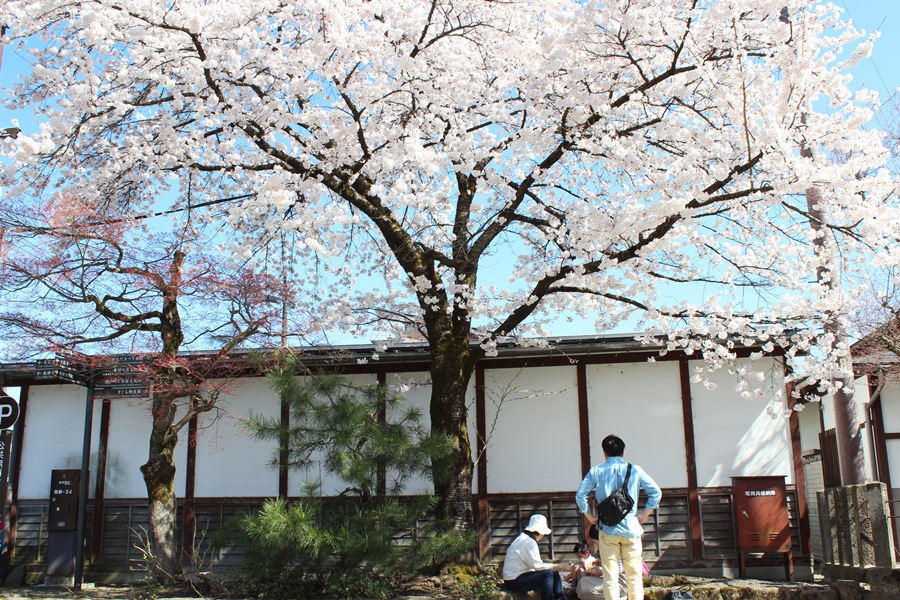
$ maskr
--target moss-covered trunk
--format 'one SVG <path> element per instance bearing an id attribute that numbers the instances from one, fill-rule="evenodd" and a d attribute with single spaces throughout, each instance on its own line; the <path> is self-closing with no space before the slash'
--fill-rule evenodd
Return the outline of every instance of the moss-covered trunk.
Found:
<path id="1" fill-rule="evenodd" d="M 149 548 L 148 565 L 159 580 L 179 577 L 182 573 L 177 548 L 176 521 L 177 507 L 174 489 L 176 468 L 173 454 L 178 441 L 178 427 L 176 423 L 176 399 L 184 393 L 179 391 L 179 375 L 177 365 L 178 352 L 184 339 L 178 304 L 184 258 L 184 252 L 176 251 L 169 269 L 169 286 L 160 286 L 163 293 L 163 306 L 158 330 L 162 343 L 162 355 L 156 371 L 152 404 L 152 425 L 147 462 L 141 468 L 148 494 L 149 528 Z"/>
<path id="2" fill-rule="evenodd" d="M 174 487 L 176 469 L 174 459 L 174 452 L 178 438 L 172 427 L 175 413 L 172 403 L 164 399 L 154 398 L 154 415 L 147 462 L 141 468 L 148 495 L 149 527 L 148 538 L 148 565 L 158 579 L 167 579 L 181 575 L 181 567 L 177 549 L 176 502 Z"/>
<path id="3" fill-rule="evenodd" d="M 448 335 L 444 341 L 432 344 L 432 364 L 431 368 L 432 388 L 430 411 L 433 431 L 449 436 L 453 447 L 452 455 L 433 463 L 433 477 L 438 503 L 436 516 L 450 528 L 463 531 L 473 530 L 474 518 L 472 497 L 473 462 L 468 430 L 466 394 L 475 364 L 466 340 L 453 339 Z"/>

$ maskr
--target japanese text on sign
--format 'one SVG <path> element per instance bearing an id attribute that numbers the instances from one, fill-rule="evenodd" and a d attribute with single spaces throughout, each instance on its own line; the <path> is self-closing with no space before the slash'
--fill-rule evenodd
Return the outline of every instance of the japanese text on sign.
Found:
<path id="1" fill-rule="evenodd" d="M 776 490 L 745 490 L 745 495 L 750 497 L 769 496 L 776 496 Z"/>

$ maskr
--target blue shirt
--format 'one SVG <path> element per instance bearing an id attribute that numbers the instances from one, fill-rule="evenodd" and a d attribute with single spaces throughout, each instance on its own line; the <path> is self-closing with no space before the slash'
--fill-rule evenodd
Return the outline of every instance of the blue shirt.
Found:
<path id="1" fill-rule="evenodd" d="M 600 502 L 621 487 L 625 479 L 628 463 L 621 457 L 608 457 L 604 463 L 592 467 L 584 478 L 576 494 L 576 504 L 583 514 L 587 514 L 589 510 L 587 500 L 588 495 L 593 492 L 596 502 Z M 598 526 L 605 534 L 632 538 L 641 536 L 643 532 L 641 525 L 637 518 L 639 490 L 643 489 L 649 497 L 645 509 L 654 510 L 659 507 L 662 494 L 658 485 L 637 464 L 632 466 L 627 492 L 636 501 L 631 510 L 621 522 L 614 526 L 604 525 L 598 522 Z"/>

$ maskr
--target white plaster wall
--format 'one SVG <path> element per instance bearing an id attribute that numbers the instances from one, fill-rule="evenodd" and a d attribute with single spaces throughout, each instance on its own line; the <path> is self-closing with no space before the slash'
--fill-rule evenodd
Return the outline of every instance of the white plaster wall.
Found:
<path id="1" fill-rule="evenodd" d="M 900 440 L 889 439 L 885 441 L 886 450 L 888 457 L 889 473 L 892 484 L 892 486 L 897 486 L 896 482 L 900 481 Z M 896 494 L 894 497 L 897 498 Z"/>
<path id="2" fill-rule="evenodd" d="M 49 499 L 50 491 L 51 471 L 55 469 L 81 469 L 84 435 L 86 388 L 73 385 L 30 386 L 24 425 L 24 435 L 18 495 L 19 499 Z M 93 410 L 90 470 L 93 475 L 96 468 L 96 457 L 99 435 L 100 403 L 95 401 Z M 90 474 L 90 494 L 93 495 L 95 477 Z"/>
<path id="3" fill-rule="evenodd" d="M 430 418 L 431 386 L 430 374 L 426 372 L 415 372 L 413 373 L 388 373 L 386 379 L 386 383 L 392 392 L 400 394 L 404 399 L 404 406 L 410 408 L 417 408 L 421 414 L 421 425 L 430 432 L 431 422 Z M 473 461 L 477 462 L 477 425 L 475 399 L 475 378 L 473 374 L 466 392 L 467 422 Z M 409 478 L 404 488 L 404 493 L 411 494 L 432 494 L 434 490 L 430 472 Z M 473 477 L 472 486 L 473 493 L 477 493 L 477 477 Z"/>
<path id="4" fill-rule="evenodd" d="M 472 455 L 474 465 L 473 472 L 472 490 L 473 494 L 479 493 L 478 486 L 477 476 L 478 462 L 480 458 L 478 455 L 478 435 L 476 405 L 475 388 L 475 374 L 473 373 L 467 392 L 466 398 L 467 412 L 467 424 Z M 490 385 L 486 378 L 486 394 L 489 393 Z"/>
<path id="5" fill-rule="evenodd" d="M 532 492 L 574 490 L 581 479 L 576 370 L 574 366 L 489 370 L 485 373 L 489 492 Z M 592 463 L 602 462 L 601 440 L 610 432 L 622 436 L 627 445 L 626 458 L 645 468 L 663 488 L 687 486 L 678 366 L 674 361 L 586 366 Z M 706 486 L 729 485 L 731 475 L 784 474 L 792 481 L 788 420 L 769 418 L 764 400 L 741 400 L 734 377 L 721 370 L 710 377 L 718 386 L 714 392 L 692 382 L 699 485 Z M 269 496 L 277 494 L 278 474 L 269 464 L 275 451 L 270 442 L 256 442 L 239 429 L 239 421 L 251 410 L 278 418 L 280 401 L 262 378 L 240 381 L 222 406 L 228 414 L 213 423 L 208 414 L 202 418 L 197 451 L 196 496 Z M 45 498 L 49 492 L 50 469 L 80 467 L 85 389 L 74 386 L 32 386 L 30 393 L 20 487 L 20 498 Z M 139 467 L 146 461 L 150 424 L 147 400 L 127 400 L 112 402 L 106 494 L 109 498 L 146 497 Z M 406 403 L 421 409 L 425 428 L 429 426 L 430 386 L 427 373 L 388 374 L 388 383 L 403 394 Z M 321 481 L 323 495 L 343 492 L 346 484 L 314 467 L 289 473 L 289 494 L 302 495 L 305 483 Z M 886 389 L 885 416 L 889 428 L 900 430 L 900 390 L 900 384 Z M 183 497 L 187 444 L 185 429 L 176 451 L 176 493 Z M 473 380 L 468 394 L 469 424 L 473 453 L 477 450 Z M 801 413 L 802 434 L 812 439 L 818 433 L 814 410 Z M 425 474 L 407 483 L 407 493 L 431 491 L 431 480 Z M 375 374 L 348 377 L 353 385 L 376 385 Z M 100 402 L 95 402 L 94 455 L 99 429 Z M 898 457 L 891 463 L 900 470 L 900 445 L 888 446 Z"/>
<path id="6" fill-rule="evenodd" d="M 855 380 L 854 384 L 855 392 L 854 396 L 858 407 L 857 411 L 860 424 L 866 422 L 866 404 L 869 398 L 867 380 L 865 376 Z M 835 427 L 834 403 L 832 396 L 829 395 L 822 398 L 824 424 L 825 430 L 830 429 Z"/>
<path id="7" fill-rule="evenodd" d="M 487 466 L 488 492 L 533 492 L 575 490 L 583 475 L 580 471 L 580 450 L 576 369 L 572 366 L 489 370 L 485 372 L 486 404 Z"/>
<path id="8" fill-rule="evenodd" d="M 107 465 L 105 498 L 147 498 L 147 493 L 140 467 L 148 458 L 151 424 L 150 399 L 117 399 L 111 401 L 110 412 L 110 425 L 108 437 Z M 174 492 L 179 497 L 184 497 L 186 468 L 187 430 L 185 429 L 180 436 L 174 454 L 176 469 Z"/>
<path id="9" fill-rule="evenodd" d="M 347 485 L 336 476 L 330 475 L 317 464 L 304 469 L 294 469 L 289 474 L 289 495 L 306 495 L 310 485 L 321 485 L 321 494 L 327 496 L 338 495 L 346 489 Z M 373 374 L 368 375 L 343 375 L 350 385 L 358 387 L 373 386 L 377 385 L 377 376 Z"/>
<path id="10" fill-rule="evenodd" d="M 779 366 L 771 359 L 753 360 L 753 367 L 771 375 L 765 383 L 754 383 L 766 386 L 766 397 L 745 399 L 736 388 L 741 380 L 724 368 L 704 375 L 716 388 L 710 389 L 702 383 L 691 383 L 695 438 L 696 442 L 698 483 L 699 487 L 730 486 L 732 476 L 784 475 L 788 484 L 794 483 L 793 468 L 790 449 L 789 420 L 780 414 L 784 410 L 783 393 L 780 400 L 775 400 L 771 374 L 778 374 Z M 749 363 L 750 359 L 737 361 L 740 365 Z M 768 408 L 773 408 L 776 416 L 769 414 Z M 691 362 L 692 371 L 696 363 Z"/>
<path id="11" fill-rule="evenodd" d="M 398 408 L 398 412 L 412 408 L 417 409 L 421 415 L 420 424 L 426 432 L 430 432 L 430 402 L 431 386 L 429 373 L 407 373 L 387 374 L 386 383 L 390 393 L 397 394 L 403 397 L 403 406 Z M 413 494 L 434 494 L 430 471 L 409 477 L 402 489 L 402 493 Z M 394 483 L 393 478 L 395 474 L 389 471 L 388 476 L 388 484 L 389 490 Z M 394 420 L 397 415 L 389 412 L 388 416 L 389 420 Z"/>
<path id="12" fill-rule="evenodd" d="M 900 433 L 900 381 L 893 379 L 887 382 L 881 392 L 881 402 L 885 433 Z"/>
<path id="13" fill-rule="evenodd" d="M 881 392 L 881 404 L 884 423 L 884 430 L 886 434 L 895 433 L 900 433 L 900 381 L 894 379 L 887 382 Z M 897 486 L 900 481 L 900 440 L 887 439 L 885 444 L 888 457 L 889 468 L 892 485 Z"/>
<path id="14" fill-rule="evenodd" d="M 602 440 L 611 433 L 622 438 L 626 445 L 625 457 L 628 461 L 641 466 L 660 487 L 687 487 L 687 480 L 680 380 L 678 363 L 673 361 L 598 365 L 587 365 L 588 401 L 591 462 L 595 464 L 603 462 Z"/>
<path id="15" fill-rule="evenodd" d="M 835 427 L 834 405 L 832 396 L 826 396 L 821 399 L 820 403 L 822 407 L 823 425 L 825 430 L 827 430 Z"/>
<path id="16" fill-rule="evenodd" d="M 801 450 L 805 452 L 816 448 L 820 448 L 819 435 L 821 427 L 820 416 L 820 411 L 824 408 L 820 402 L 811 402 L 801 405 L 803 409 L 797 412 L 800 431 Z"/>
<path id="17" fill-rule="evenodd" d="M 195 497 L 263 497 L 278 496 L 278 469 L 271 464 L 278 445 L 270 441 L 256 440 L 246 432 L 244 425 L 251 412 L 267 419 L 280 419 L 280 399 L 264 378 L 249 378 L 232 382 L 231 389 L 217 400 L 217 410 L 198 415 L 198 434 L 196 452 Z M 185 427 L 183 436 L 188 435 Z"/>

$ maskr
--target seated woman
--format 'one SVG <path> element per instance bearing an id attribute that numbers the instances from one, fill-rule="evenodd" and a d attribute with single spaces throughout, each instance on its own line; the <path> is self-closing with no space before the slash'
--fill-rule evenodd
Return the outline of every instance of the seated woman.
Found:
<path id="1" fill-rule="evenodd" d="M 567 571 L 570 565 L 546 563 L 541 560 L 538 542 L 551 532 L 546 519 L 542 514 L 532 515 L 526 528 L 509 546 L 503 563 L 503 579 L 508 590 L 523 592 L 541 590 L 541 600 L 565 600 L 562 579 L 559 571 Z"/>

